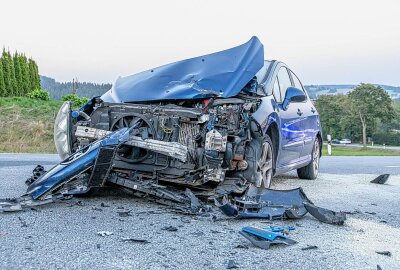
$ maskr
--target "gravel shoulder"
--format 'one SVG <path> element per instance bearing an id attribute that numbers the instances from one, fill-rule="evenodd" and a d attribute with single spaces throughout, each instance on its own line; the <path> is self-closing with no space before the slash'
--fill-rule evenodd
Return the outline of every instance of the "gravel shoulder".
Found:
<path id="1" fill-rule="evenodd" d="M 273 185 L 277 189 L 289 189 L 301 186 L 309 197 L 315 204 L 332 209 L 352 212 L 344 226 L 335 226 L 321 223 L 309 215 L 300 220 L 290 221 L 271 221 L 259 219 L 249 220 L 227 220 L 216 210 L 207 216 L 194 217 L 175 214 L 165 207 L 115 191 L 106 191 L 94 198 L 80 198 L 36 208 L 25 212 L 0 214 L 0 269 L 184 269 L 226 269 L 229 260 L 234 260 L 241 269 L 375 269 L 378 263 L 383 269 L 400 269 L 400 174 L 391 176 L 386 185 L 369 184 L 373 177 L 368 174 L 356 174 L 346 175 L 322 173 L 316 181 L 299 180 L 292 174 L 276 178 Z M 13 197 L 22 194 L 25 190 L 24 182 L 35 165 L 47 159 L 38 160 L 34 155 L 25 159 L 15 154 L 16 160 L 0 157 L 0 197 Z M 299 243 L 292 246 L 276 246 L 268 250 L 262 250 L 253 246 L 237 233 L 244 226 L 266 227 L 282 225 L 296 226 L 296 230 L 289 235 Z M 148 239 L 149 243 L 138 243 L 122 242 L 122 238 Z M 30 161 L 35 164 L 19 164 L 3 166 L 3 161 Z M 131 210 L 130 215 L 122 217 L 117 213 L 122 210 Z M 110 231 L 112 235 L 103 237 L 96 234 L 100 231 Z M 175 232 L 163 230 L 164 226 L 173 226 L 177 228 Z M 379 255 L 375 251 L 391 251 L 391 256 Z M 315 245 L 319 248 L 312 250 L 301 250 L 308 245 Z M 222 219 L 213 222 L 212 215 Z"/>

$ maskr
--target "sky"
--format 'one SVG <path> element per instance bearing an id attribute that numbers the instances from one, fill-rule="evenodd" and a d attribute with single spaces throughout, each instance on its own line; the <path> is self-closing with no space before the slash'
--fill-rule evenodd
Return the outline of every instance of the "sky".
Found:
<path id="1" fill-rule="evenodd" d="M 37 61 L 40 74 L 52 77 L 59 81 L 70 81 L 75 78 L 82 82 L 112 82 L 119 76 L 125 76 L 175 61 L 210 53 L 240 45 L 250 39 L 254 34 L 264 43 L 265 59 L 276 59 L 285 62 L 300 78 L 304 84 L 341 84 L 376 83 L 400 86 L 400 0 L 361 1 L 349 0 L 323 1 L 305 0 L 301 1 L 233 0 L 152 0 L 134 1 L 110 0 L 106 1 L 46 0 L 25 1 L 17 0 L 0 0 L 0 44 L 11 51 L 23 52 Z"/>

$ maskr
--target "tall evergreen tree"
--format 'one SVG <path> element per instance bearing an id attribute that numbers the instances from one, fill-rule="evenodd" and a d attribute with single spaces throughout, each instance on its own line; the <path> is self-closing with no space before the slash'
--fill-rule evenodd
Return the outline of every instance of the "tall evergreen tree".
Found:
<path id="1" fill-rule="evenodd" d="M 37 76 L 36 71 L 33 60 L 30 58 L 29 60 L 28 58 L 28 63 L 30 79 L 31 90 L 40 89 L 40 87 L 37 87 Z"/>
<path id="2" fill-rule="evenodd" d="M 24 94 L 26 94 L 30 92 L 32 90 L 31 87 L 29 72 L 29 68 L 26 56 L 24 54 L 21 59 L 22 59 L 21 63 L 22 77 L 22 83 Z"/>
<path id="3" fill-rule="evenodd" d="M 16 52 L 13 57 L 14 67 L 15 73 L 15 77 L 17 81 L 17 91 L 14 91 L 19 94 L 18 95 L 22 96 L 23 94 L 22 77 L 21 63 L 20 59 L 20 55 Z"/>
<path id="4" fill-rule="evenodd" d="M 6 91 L 4 77 L 2 61 L 0 59 L 0 96 L 5 96 Z"/>
<path id="5" fill-rule="evenodd" d="M 8 50 L 7 55 L 9 61 L 10 69 L 10 76 L 12 88 L 12 92 L 9 93 L 9 96 L 17 96 L 18 94 L 18 88 L 17 81 L 15 75 L 15 70 L 13 58 L 10 53 Z"/>
<path id="6" fill-rule="evenodd" d="M 33 88 L 37 89 L 41 89 L 41 83 L 38 67 L 37 63 L 33 60 L 32 59 L 34 69 L 35 71 L 35 87 Z"/>
<path id="7" fill-rule="evenodd" d="M 4 96 L 8 96 L 8 95 L 14 91 L 12 91 L 11 76 L 10 65 L 9 60 L 6 52 L 4 47 L 3 50 L 1 59 L 3 68 L 3 75 L 5 83 L 5 89 Z"/>

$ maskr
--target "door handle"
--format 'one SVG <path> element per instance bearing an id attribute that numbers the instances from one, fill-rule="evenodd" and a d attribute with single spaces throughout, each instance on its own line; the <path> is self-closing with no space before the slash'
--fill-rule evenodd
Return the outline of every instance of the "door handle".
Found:
<path id="1" fill-rule="evenodd" d="M 311 112 L 313 113 L 317 112 L 316 111 L 314 107 L 311 107 Z"/>
<path id="2" fill-rule="evenodd" d="M 299 109 L 298 108 L 297 114 L 300 116 L 304 113 Z"/>

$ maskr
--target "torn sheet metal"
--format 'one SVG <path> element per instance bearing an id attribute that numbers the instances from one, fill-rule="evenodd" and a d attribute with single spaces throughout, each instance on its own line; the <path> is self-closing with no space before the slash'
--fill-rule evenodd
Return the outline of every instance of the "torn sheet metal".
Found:
<path id="1" fill-rule="evenodd" d="M 214 97 L 221 97 L 225 98 L 234 96 L 239 93 L 261 68 L 264 64 L 264 51 L 263 46 L 257 37 L 252 37 L 249 41 L 239 46 L 226 50 L 173 63 L 162 66 L 130 76 L 118 78 L 113 85 L 113 88 L 101 96 L 102 101 L 114 103 L 179 99 L 192 99 Z"/>

